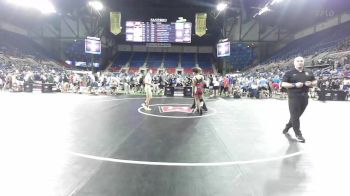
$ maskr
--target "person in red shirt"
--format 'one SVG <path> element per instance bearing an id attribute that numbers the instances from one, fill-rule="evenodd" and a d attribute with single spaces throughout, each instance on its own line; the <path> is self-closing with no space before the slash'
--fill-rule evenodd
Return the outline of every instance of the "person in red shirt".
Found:
<path id="1" fill-rule="evenodd" d="M 224 79 L 224 90 L 225 96 L 228 96 L 229 84 L 229 77 L 227 74 L 226 77 Z"/>
<path id="2" fill-rule="evenodd" d="M 196 67 L 192 69 L 192 70 L 195 75 L 192 80 L 193 87 L 193 91 L 196 104 L 196 111 L 200 113 L 201 116 L 203 112 L 203 108 L 204 100 L 203 102 L 204 88 L 204 77 L 205 76 L 201 75 L 201 69 L 197 67 Z"/>

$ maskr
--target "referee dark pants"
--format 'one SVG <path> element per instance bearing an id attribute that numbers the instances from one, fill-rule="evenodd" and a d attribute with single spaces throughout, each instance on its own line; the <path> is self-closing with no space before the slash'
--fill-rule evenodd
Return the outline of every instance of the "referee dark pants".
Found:
<path id="1" fill-rule="evenodd" d="M 292 127 L 296 135 L 302 135 L 300 129 L 300 118 L 303 113 L 305 110 L 308 104 L 308 96 L 306 95 L 301 95 L 297 96 L 289 97 L 288 101 L 290 114 L 290 119 L 286 126 L 288 129 Z"/>

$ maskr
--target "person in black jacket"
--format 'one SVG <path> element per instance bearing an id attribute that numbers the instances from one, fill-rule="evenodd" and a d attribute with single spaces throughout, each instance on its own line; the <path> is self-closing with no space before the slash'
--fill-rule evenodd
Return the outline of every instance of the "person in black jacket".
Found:
<path id="1" fill-rule="evenodd" d="M 282 133 L 287 135 L 289 128 L 293 127 L 296 137 L 299 142 L 306 142 L 300 130 L 300 120 L 299 120 L 301 116 L 305 110 L 308 104 L 308 94 L 309 88 L 313 87 L 317 85 L 317 81 L 314 76 L 312 72 L 304 69 L 304 61 L 303 57 L 296 57 L 294 60 L 294 69 L 290 70 L 291 71 L 286 72 L 283 78 L 281 86 L 287 89 L 288 93 L 288 100 L 290 115 L 290 119 Z"/>

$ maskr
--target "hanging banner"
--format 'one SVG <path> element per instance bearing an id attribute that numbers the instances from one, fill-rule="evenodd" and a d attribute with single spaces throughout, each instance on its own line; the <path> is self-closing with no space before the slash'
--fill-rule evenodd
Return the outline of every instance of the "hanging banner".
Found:
<path id="1" fill-rule="evenodd" d="M 205 13 L 196 13 L 195 30 L 195 34 L 199 36 L 200 37 L 206 34 L 206 29 L 207 31 L 206 24 L 207 14 Z"/>
<path id="2" fill-rule="evenodd" d="M 113 35 L 118 35 L 121 31 L 122 27 L 121 26 L 121 13 L 119 12 L 110 12 L 110 26 L 111 30 L 110 28 L 111 33 L 115 34 Z"/>

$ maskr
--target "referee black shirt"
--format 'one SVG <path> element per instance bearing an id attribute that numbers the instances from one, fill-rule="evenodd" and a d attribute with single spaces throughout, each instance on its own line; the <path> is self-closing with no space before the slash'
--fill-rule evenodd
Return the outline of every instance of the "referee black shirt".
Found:
<path id="1" fill-rule="evenodd" d="M 293 83 L 297 83 L 299 82 L 304 83 L 304 86 L 301 88 L 288 88 L 288 95 L 289 97 L 304 96 L 308 96 L 309 87 L 305 86 L 305 83 L 307 81 L 314 81 L 315 79 L 315 77 L 311 70 L 305 70 L 305 69 L 301 72 L 300 72 L 294 68 L 293 69 L 285 73 L 285 74 L 283 77 L 282 82 Z"/>

